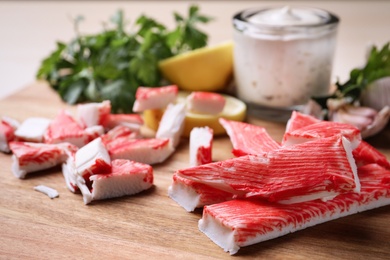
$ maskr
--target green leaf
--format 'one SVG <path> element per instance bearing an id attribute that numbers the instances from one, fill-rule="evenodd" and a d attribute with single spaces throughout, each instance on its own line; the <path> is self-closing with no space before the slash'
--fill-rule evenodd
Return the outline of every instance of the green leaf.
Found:
<path id="1" fill-rule="evenodd" d="M 158 68 L 159 61 L 189 50 L 202 47 L 207 44 L 207 35 L 196 28 L 198 23 L 207 23 L 212 18 L 199 14 L 199 6 L 192 5 L 188 11 L 188 18 L 175 12 L 172 14 L 177 26 L 173 30 L 169 30 L 155 19 L 142 15 L 137 18 L 132 31 L 126 32 L 124 11 L 118 10 L 109 20 L 114 24 L 114 28 L 104 27 L 101 33 L 86 35 L 81 35 L 79 31 L 80 22 L 85 18 L 78 16 L 74 21 L 75 38 L 67 43 L 57 43 L 57 49 L 44 58 L 36 74 L 37 78 L 47 80 L 53 89 L 57 91 L 63 100 L 71 104 L 88 101 L 98 102 L 107 99 L 111 100 L 112 111 L 117 112 L 121 111 L 130 112 L 134 101 L 135 92 L 139 86 L 159 86 L 166 83 Z"/>

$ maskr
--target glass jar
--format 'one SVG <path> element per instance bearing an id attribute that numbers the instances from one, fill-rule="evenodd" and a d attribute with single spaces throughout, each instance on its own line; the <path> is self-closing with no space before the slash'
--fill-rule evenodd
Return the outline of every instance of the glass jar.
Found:
<path id="1" fill-rule="evenodd" d="M 283 8 L 247 9 L 233 16 L 234 36 L 234 74 L 236 85 L 236 93 L 239 98 L 248 104 L 249 112 L 263 118 L 279 121 L 284 121 L 288 119 L 292 110 L 298 110 L 314 96 L 321 96 L 329 94 L 333 60 L 336 44 L 337 27 L 339 22 L 338 17 L 326 11 L 319 9 L 302 7 L 298 8 L 282 7 Z"/>

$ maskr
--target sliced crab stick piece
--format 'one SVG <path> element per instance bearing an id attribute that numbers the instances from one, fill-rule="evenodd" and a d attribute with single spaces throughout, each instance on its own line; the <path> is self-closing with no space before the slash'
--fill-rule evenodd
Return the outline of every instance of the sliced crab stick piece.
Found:
<path id="1" fill-rule="evenodd" d="M 168 189 L 168 196 L 189 212 L 193 211 L 197 208 L 203 207 L 204 206 L 231 200 L 237 197 L 234 193 L 212 187 L 206 184 L 201 183 L 184 178 L 174 173 L 172 183 Z"/>
<path id="2" fill-rule="evenodd" d="M 386 156 L 372 146 L 368 143 L 362 140 L 357 148 L 352 151 L 353 155 L 356 162 L 357 166 L 360 166 L 373 163 L 376 163 L 381 166 L 387 169 L 390 169 L 390 164 L 389 160 L 387 160 Z"/>
<path id="3" fill-rule="evenodd" d="M 97 138 L 78 150 L 75 155 L 75 165 L 77 174 L 87 180 L 90 175 L 109 172 L 111 168 L 111 160 L 107 150 L 103 143 L 101 138 Z"/>
<path id="4" fill-rule="evenodd" d="M 79 123 L 85 128 L 97 125 L 101 125 L 104 121 L 106 116 L 108 116 L 111 112 L 111 104 L 109 100 L 105 100 L 105 101 L 98 103 L 93 103 L 81 104 L 77 105 L 77 114 Z"/>
<path id="5" fill-rule="evenodd" d="M 125 126 L 132 130 L 133 131 L 139 131 L 144 122 L 142 118 L 139 114 L 110 114 L 103 118 L 102 122 L 102 126 L 107 130 L 113 129 L 114 128 L 118 126 Z"/>
<path id="6" fill-rule="evenodd" d="M 57 143 L 68 142 L 73 144 L 77 146 L 77 147 L 81 147 L 103 134 L 104 130 L 102 126 L 92 126 L 86 129 L 82 128 L 72 116 L 66 111 L 62 110 L 50 124 L 44 136 L 44 142 L 53 144 Z"/>
<path id="7" fill-rule="evenodd" d="M 175 171 L 176 175 L 196 182 L 205 184 L 211 187 L 232 193 L 239 197 L 257 197 L 272 201 L 277 201 L 283 203 L 292 203 L 337 195 L 339 193 L 352 191 L 359 191 L 360 185 L 356 170 L 356 165 L 352 156 L 351 143 L 344 137 L 340 138 L 336 136 L 332 138 L 326 138 L 293 146 L 281 148 L 263 155 L 249 155 Z"/>
<path id="8" fill-rule="evenodd" d="M 111 171 L 103 174 L 98 174 L 90 176 L 91 187 L 87 186 L 82 178 L 78 178 L 78 184 L 83 196 L 84 203 L 88 204 L 93 201 L 119 197 L 135 194 L 148 189 L 153 186 L 153 168 L 149 165 L 127 160 L 113 160 Z"/>
<path id="9" fill-rule="evenodd" d="M 367 165 L 359 168 L 359 177 L 362 185 L 360 193 L 348 193 L 340 194 L 332 200 L 325 201 L 317 200 L 287 205 L 266 202 L 258 200 L 234 200 L 208 206 L 204 207 L 202 218 L 199 222 L 198 228 L 215 243 L 231 254 L 235 254 L 242 247 L 247 246 L 278 237 L 319 224 L 342 217 L 390 204 L 389 171 L 375 164 L 373 165 Z"/>
<path id="10" fill-rule="evenodd" d="M 46 118 L 36 117 L 31 117 L 22 122 L 20 126 L 15 132 L 16 139 L 19 141 L 34 142 L 43 142 L 44 135 L 51 121 L 50 120 Z"/>
<path id="11" fill-rule="evenodd" d="M 321 122 L 321 120 L 314 117 L 313 116 L 304 114 L 297 111 L 293 111 L 289 120 L 287 121 L 286 128 L 285 132 L 291 132 L 303 127 L 307 126 L 312 124 Z"/>
<path id="12" fill-rule="evenodd" d="M 212 161 L 212 151 L 213 133 L 213 129 L 206 127 L 195 127 L 190 131 L 189 145 L 190 149 L 189 154 L 190 162 L 190 166 L 196 166 L 204 164 L 211 163 Z"/>
<path id="13" fill-rule="evenodd" d="M 101 136 L 102 141 L 106 146 L 106 148 L 108 144 L 112 142 L 115 142 L 116 139 L 123 137 L 125 137 L 129 139 L 137 139 L 140 137 L 139 132 L 135 131 L 137 132 L 132 131 L 129 127 L 119 125 L 114 128 L 110 130 L 105 134 Z"/>
<path id="14" fill-rule="evenodd" d="M 126 159 L 139 162 L 147 164 L 153 164 L 160 163 L 166 160 L 174 151 L 174 149 L 168 139 L 149 138 L 145 139 L 130 139 L 126 137 L 120 137 L 110 142 L 106 145 L 112 160 L 117 159 Z"/>
<path id="15" fill-rule="evenodd" d="M 184 129 L 185 109 L 185 103 L 174 104 L 169 104 L 163 115 L 156 133 L 156 138 L 162 139 L 166 138 L 170 139 L 173 147 L 176 148 L 179 143 Z"/>
<path id="16" fill-rule="evenodd" d="M 162 109 L 168 106 L 168 104 L 173 103 L 177 96 L 178 92 L 178 88 L 175 84 L 170 86 L 158 87 L 138 87 L 136 94 L 136 99 L 133 106 L 133 112 L 140 112 L 151 109 Z"/>
<path id="17" fill-rule="evenodd" d="M 335 122 L 325 121 L 320 122 L 316 123 L 305 126 L 291 132 L 285 132 L 282 143 L 283 146 L 287 146 L 301 143 L 306 142 L 312 140 L 320 139 L 334 136 L 339 135 L 346 137 L 351 143 L 354 149 L 360 144 L 361 138 L 360 130 L 354 126 L 347 124 Z"/>
<path id="18" fill-rule="evenodd" d="M 25 178 L 28 173 L 34 172 L 47 169 L 53 167 L 62 163 L 68 158 L 70 151 L 74 151 L 78 148 L 69 143 L 53 144 L 33 143 L 29 142 L 14 142 L 10 142 L 10 148 L 13 154 L 12 159 L 13 159 L 12 170 L 14 175 L 19 178 Z"/>
<path id="19" fill-rule="evenodd" d="M 3 117 L 0 122 L 0 152 L 10 153 L 8 152 L 10 152 L 9 143 L 9 142 L 14 141 L 15 137 L 15 132 L 20 125 L 16 120 L 7 117 Z"/>
<path id="20" fill-rule="evenodd" d="M 279 144 L 274 140 L 271 137 L 263 127 L 250 124 L 242 122 L 227 120 L 223 118 L 219 119 L 220 124 L 224 127 L 232 143 L 233 147 L 232 153 L 236 156 L 241 156 L 251 154 L 263 154 L 276 149 L 280 148 L 280 144 Z"/>
<path id="21" fill-rule="evenodd" d="M 195 113 L 206 114 L 218 114 L 222 112 L 224 108 L 226 102 L 225 98 L 221 95 L 217 93 L 207 92 L 202 92 L 194 91 L 186 98 L 187 106 L 188 110 Z"/>

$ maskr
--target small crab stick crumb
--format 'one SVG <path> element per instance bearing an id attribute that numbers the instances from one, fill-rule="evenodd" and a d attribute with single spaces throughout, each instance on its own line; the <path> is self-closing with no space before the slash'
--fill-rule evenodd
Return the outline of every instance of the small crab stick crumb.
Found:
<path id="1" fill-rule="evenodd" d="M 50 120 L 46 118 L 36 117 L 33 117 L 26 119 L 15 132 L 16 139 L 19 141 L 36 142 L 43 142 L 44 135 L 51 121 Z"/>
<path id="2" fill-rule="evenodd" d="M 37 185 L 39 186 L 35 186 L 34 189 L 35 190 L 45 194 L 50 198 L 52 199 L 58 197 L 59 197 L 59 195 L 58 191 L 52 188 L 48 187 L 44 185 Z"/>
<path id="3" fill-rule="evenodd" d="M 80 123 L 84 128 L 93 126 L 97 125 L 101 125 L 104 121 L 106 116 L 108 116 L 111 112 L 111 104 L 109 100 L 105 100 L 105 101 L 99 103 L 95 103 L 79 104 L 77 107 L 77 111 L 78 119 Z"/>
<path id="4" fill-rule="evenodd" d="M 101 138 L 97 138 L 78 150 L 75 155 L 75 165 L 77 174 L 85 178 L 89 178 L 90 175 L 101 173 L 109 172 L 111 169 L 111 160 L 107 150 L 103 143 Z"/>
<path id="5" fill-rule="evenodd" d="M 190 159 L 190 166 L 196 166 L 212 162 L 212 151 L 213 131 L 210 127 L 196 127 L 191 130 L 190 135 L 190 151 L 189 155 Z"/>
<path id="6" fill-rule="evenodd" d="M 224 108 L 226 100 L 223 96 L 217 93 L 207 92 L 192 92 L 187 98 L 187 102 L 188 110 L 192 112 L 204 114 L 218 114 L 222 112 Z"/>
<path id="7" fill-rule="evenodd" d="M 158 87 L 153 88 L 149 87 L 138 87 L 136 94 L 136 101 L 134 102 L 133 109 L 134 112 L 141 112 L 145 110 L 152 109 L 160 109 L 165 108 L 169 104 L 175 101 L 178 93 L 178 88 L 175 84 L 170 86 Z"/>

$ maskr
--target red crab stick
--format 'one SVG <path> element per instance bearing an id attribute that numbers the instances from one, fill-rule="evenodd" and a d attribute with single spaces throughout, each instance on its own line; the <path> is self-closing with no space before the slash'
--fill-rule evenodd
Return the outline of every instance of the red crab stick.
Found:
<path id="1" fill-rule="evenodd" d="M 287 205 L 272 203 L 256 200 L 234 200 L 208 206 L 204 207 L 202 218 L 199 222 L 199 229 L 209 237 L 215 243 L 231 254 L 235 254 L 242 247 L 247 246 L 271 239 L 328 221 L 367 210 L 383 206 L 390 204 L 390 172 L 376 164 L 370 164 L 359 168 L 359 176 L 361 183 L 361 193 L 355 193 L 354 192 L 341 194 L 331 200 L 326 201 L 318 200 Z"/>
<path id="2" fill-rule="evenodd" d="M 390 170 L 390 163 L 387 159 L 385 155 L 380 152 L 372 146 L 366 142 L 365 141 L 361 141 L 361 142 L 357 148 L 353 150 L 353 155 L 355 159 L 357 165 L 359 166 L 371 163 L 376 163 L 381 166 Z"/>
<path id="3" fill-rule="evenodd" d="M 288 133 L 294 131 L 298 129 L 312 124 L 321 122 L 321 120 L 309 115 L 303 114 L 299 112 L 295 111 L 293 111 L 291 116 L 286 125 L 286 132 Z"/>
<path id="4" fill-rule="evenodd" d="M 83 195 L 84 204 L 88 204 L 95 200 L 99 200 L 119 197 L 127 195 L 132 195 L 148 189 L 153 186 L 153 168 L 149 165 L 127 160 L 112 160 L 112 167 L 110 171 L 101 174 L 97 174 L 90 176 L 91 187 L 82 182 L 78 185 Z"/>
<path id="5" fill-rule="evenodd" d="M 251 154 L 263 154 L 276 149 L 280 148 L 280 144 L 279 144 L 274 140 L 270 137 L 265 128 L 258 126 L 241 122 L 234 121 L 221 118 L 219 120 L 220 124 L 224 127 L 231 140 L 233 147 L 232 153 L 236 156 L 241 156 Z"/>
<path id="6" fill-rule="evenodd" d="M 260 197 L 272 201 L 281 201 L 285 203 L 292 203 L 326 197 L 354 190 L 359 192 L 360 186 L 356 173 L 356 165 L 352 156 L 351 144 L 343 137 L 332 137 L 283 148 L 269 152 L 266 156 L 250 155 L 235 158 L 224 161 L 179 170 L 174 174 L 198 183 L 202 183 L 214 188 L 232 193 L 239 197 Z"/>
<path id="7" fill-rule="evenodd" d="M 139 131 L 144 122 L 142 118 L 139 114 L 109 114 L 103 118 L 101 123 L 106 130 L 109 130 L 114 128 L 118 126 L 123 126 L 127 127 L 133 131 Z"/>
<path id="8" fill-rule="evenodd" d="M 15 132 L 20 125 L 19 122 L 13 119 L 7 117 L 3 117 L 0 122 L 0 152 L 4 152 L 6 153 L 10 152 L 9 143 L 9 142 L 14 141 L 15 137 Z"/>
<path id="9" fill-rule="evenodd" d="M 348 139 L 351 143 L 354 149 L 360 144 L 361 138 L 360 130 L 353 126 L 349 124 L 340 123 L 327 121 L 322 121 L 317 123 L 312 124 L 302 127 L 290 132 L 285 132 L 283 139 L 282 145 L 287 146 L 302 143 L 308 141 L 329 137 L 337 135 L 342 135 Z"/>
<path id="10" fill-rule="evenodd" d="M 195 91 L 190 94 L 186 99 L 187 105 L 188 110 L 195 113 L 206 114 L 218 114 L 222 112 L 224 108 L 226 100 L 223 96 L 217 93 L 207 92 L 199 92 Z"/>
<path id="11" fill-rule="evenodd" d="M 138 87 L 136 94 L 136 101 L 134 102 L 133 109 L 134 112 L 141 112 L 150 109 L 163 109 L 169 104 L 174 102 L 177 96 L 178 92 L 178 88 L 175 84 L 170 86 L 158 87 L 151 88 L 153 87 Z"/>
<path id="12" fill-rule="evenodd" d="M 43 138 L 46 131 L 49 126 L 50 122 L 50 120 L 45 118 L 37 117 L 31 117 L 22 122 L 22 123 L 15 132 L 16 140 L 20 141 L 33 142 L 39 142 L 37 143 L 43 142 Z"/>
<path id="13" fill-rule="evenodd" d="M 90 175 L 96 174 L 104 172 L 109 172 L 111 168 L 111 160 L 107 150 L 103 143 L 101 138 L 97 138 L 81 148 L 76 152 L 75 157 L 75 165 L 77 174 L 87 180 Z"/>
<path id="14" fill-rule="evenodd" d="M 168 138 L 175 149 L 179 143 L 184 129 L 185 113 L 185 107 L 184 103 L 174 104 L 169 104 L 162 117 L 156 134 L 156 138 Z"/>
<path id="15" fill-rule="evenodd" d="M 24 178 L 29 173 L 38 171 L 50 168 L 62 163 L 65 162 L 71 152 L 75 152 L 78 148 L 68 143 L 54 144 L 33 143 L 27 142 L 10 142 L 10 148 L 13 154 L 12 159 L 13 159 L 12 170 L 14 175 L 19 178 Z"/>
<path id="16" fill-rule="evenodd" d="M 148 164 L 155 164 L 160 163 L 166 160 L 174 151 L 169 139 L 148 138 L 149 139 L 130 139 L 127 137 L 120 137 L 110 142 L 106 145 L 111 159 L 126 159 L 143 163 Z"/>
<path id="17" fill-rule="evenodd" d="M 50 124 L 44 136 L 44 143 L 55 143 L 68 142 L 73 144 L 79 147 L 83 146 L 104 133 L 104 130 L 102 126 L 92 126 L 86 129 L 82 128 L 70 114 L 63 110 L 57 115 L 57 116 Z"/>
<path id="18" fill-rule="evenodd" d="M 190 166 L 195 166 L 213 162 L 212 161 L 212 149 L 213 133 L 213 129 L 206 127 L 196 127 L 191 130 L 189 143 L 190 149 L 189 153 L 190 161 Z"/>
<path id="19" fill-rule="evenodd" d="M 78 119 L 80 123 L 84 128 L 98 125 L 102 125 L 103 121 L 104 121 L 106 116 L 108 116 L 111 112 L 111 104 L 109 100 L 105 100 L 105 101 L 98 103 L 93 103 L 79 104 L 77 107 L 77 111 Z"/>

